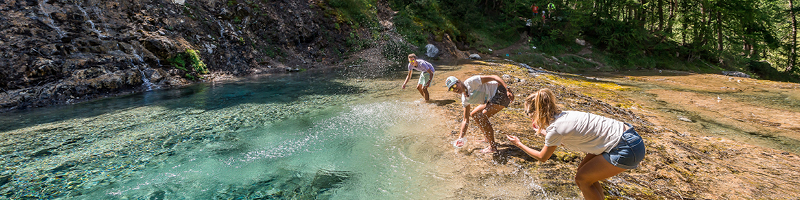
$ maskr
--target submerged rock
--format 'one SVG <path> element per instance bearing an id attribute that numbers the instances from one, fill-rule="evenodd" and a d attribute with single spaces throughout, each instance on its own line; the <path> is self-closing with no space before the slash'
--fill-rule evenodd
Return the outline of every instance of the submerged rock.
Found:
<path id="1" fill-rule="evenodd" d="M 322 169 L 316 172 L 316 174 L 311 184 L 311 186 L 318 190 L 322 191 L 337 187 L 341 183 L 349 179 L 352 175 L 352 173 L 347 171 L 334 171 Z"/>

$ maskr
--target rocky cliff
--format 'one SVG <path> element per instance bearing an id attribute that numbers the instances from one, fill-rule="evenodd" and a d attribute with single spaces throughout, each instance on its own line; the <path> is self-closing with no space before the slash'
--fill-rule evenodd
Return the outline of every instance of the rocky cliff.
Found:
<path id="1" fill-rule="evenodd" d="M 346 62 L 347 56 L 356 53 L 351 46 L 355 43 L 370 47 L 368 38 L 374 37 L 375 31 L 368 28 L 359 28 L 337 18 L 337 12 L 323 1 L 295 1 L 289 0 L 249 1 L 235 0 L 225 1 L 203 0 L 190 1 L 178 0 L 130 0 L 112 1 L 90 0 L 7 0 L 0 4 L 0 85 L 0 110 L 43 106 L 77 102 L 104 96 L 169 87 L 174 87 L 227 75 L 238 76 L 262 73 L 275 73 L 327 67 Z M 382 6 L 377 12 L 378 18 L 392 17 L 387 6 Z M 391 22 L 384 21 L 381 31 L 390 30 Z"/>

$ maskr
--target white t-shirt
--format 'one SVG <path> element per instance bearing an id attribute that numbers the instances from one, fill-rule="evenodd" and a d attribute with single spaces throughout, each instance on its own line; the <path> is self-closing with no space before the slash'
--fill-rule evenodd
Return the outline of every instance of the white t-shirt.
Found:
<path id="1" fill-rule="evenodd" d="M 467 89 L 466 90 L 469 95 L 469 98 L 462 94 L 462 105 L 466 106 L 472 104 L 485 104 L 496 94 L 498 85 L 499 83 L 495 81 L 491 81 L 486 83 L 482 83 L 480 75 L 470 77 L 463 82 Z"/>
<path id="2" fill-rule="evenodd" d="M 562 113 L 555 116 L 556 119 L 546 128 L 546 133 L 545 146 L 557 146 L 562 144 L 567 148 L 597 155 L 607 152 L 617 145 L 624 131 L 624 123 L 617 120 L 589 113 L 574 111 L 562 111 Z"/>

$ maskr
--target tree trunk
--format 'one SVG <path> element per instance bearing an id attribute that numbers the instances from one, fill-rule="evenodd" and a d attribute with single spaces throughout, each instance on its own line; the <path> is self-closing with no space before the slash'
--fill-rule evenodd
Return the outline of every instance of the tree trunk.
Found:
<path id="1" fill-rule="evenodd" d="M 796 62 L 796 48 L 797 44 L 796 35 L 797 30 L 796 25 L 796 19 L 793 10 L 794 9 L 793 4 L 793 0 L 789 0 L 789 12 L 791 19 L 791 26 L 792 30 L 791 35 L 792 40 L 790 50 L 789 61 L 788 66 L 786 71 L 788 72 L 792 71 Z"/>
<path id="2" fill-rule="evenodd" d="M 658 0 L 657 6 L 658 8 L 658 10 L 659 24 L 657 29 L 658 31 L 662 31 L 664 26 L 664 19 L 663 4 L 661 3 L 665 0 Z"/>
<path id="3" fill-rule="evenodd" d="M 664 35 L 672 35 L 673 27 L 675 19 L 675 12 L 677 5 L 677 0 L 672 0 L 670 3 L 669 16 L 667 20 L 666 34 Z M 664 38 L 665 37 L 662 37 L 662 41 Z"/>
<path id="4" fill-rule="evenodd" d="M 723 49 L 723 42 L 722 25 L 721 12 L 719 11 L 720 9 L 718 8 L 716 12 L 717 14 L 717 28 L 718 38 L 717 45 L 718 45 L 717 49 L 719 53 L 722 53 Z"/>

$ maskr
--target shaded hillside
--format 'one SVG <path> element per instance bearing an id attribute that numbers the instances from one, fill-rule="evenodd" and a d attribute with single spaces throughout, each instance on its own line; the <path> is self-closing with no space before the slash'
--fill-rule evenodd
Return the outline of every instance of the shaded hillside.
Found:
<path id="1" fill-rule="evenodd" d="M 347 56 L 371 48 L 376 48 L 375 41 L 398 41 L 400 37 L 378 37 L 391 28 L 391 22 L 381 26 L 377 17 L 392 17 L 388 7 L 349 11 L 353 4 L 322 1 L 227 1 L 138 0 L 106 1 L 91 0 L 71 1 L 62 0 L 34 1 L 10 0 L 0 4 L 0 51 L 3 57 L 0 61 L 0 109 L 4 110 L 75 102 L 116 94 L 185 85 L 192 82 L 231 76 L 239 76 L 263 73 L 281 73 L 328 67 L 355 62 Z M 351 17 L 361 13 L 364 17 Z"/>

